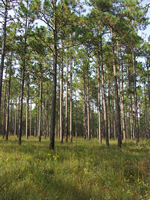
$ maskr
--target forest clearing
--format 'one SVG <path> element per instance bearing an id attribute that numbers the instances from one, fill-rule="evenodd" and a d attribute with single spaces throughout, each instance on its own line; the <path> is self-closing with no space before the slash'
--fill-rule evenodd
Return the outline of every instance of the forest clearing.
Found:
<path id="1" fill-rule="evenodd" d="M 94 138 L 89 141 L 85 140 L 82 138 L 73 138 L 73 142 L 71 144 L 70 142 L 62 144 L 56 138 L 56 143 L 55 150 L 49 151 L 48 146 L 49 140 L 42 137 L 41 143 L 38 142 L 38 138 L 31 137 L 27 140 L 24 136 L 22 139 L 22 145 L 18 146 L 17 137 L 11 136 L 8 141 L 0 139 L 0 164 L 1 168 L 0 173 L 0 200 L 27 200 L 31 199 L 36 200 L 42 200 L 46 199 L 51 200 L 113 200 L 150 200 L 150 140 L 140 140 L 140 146 L 136 146 L 135 141 L 128 141 L 122 144 L 122 149 L 118 150 L 117 147 L 117 140 L 110 140 L 110 146 L 108 149 L 104 143 L 99 144 L 98 139 Z"/>

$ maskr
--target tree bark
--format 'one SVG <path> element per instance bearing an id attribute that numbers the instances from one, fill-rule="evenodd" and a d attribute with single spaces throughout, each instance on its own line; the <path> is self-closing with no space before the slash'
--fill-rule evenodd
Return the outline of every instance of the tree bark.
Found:
<path id="1" fill-rule="evenodd" d="M 1 54 L 1 58 L 0 73 L 0 113 L 1 111 L 1 102 L 2 92 L 2 88 L 3 72 L 4 67 L 5 51 L 6 35 L 7 18 L 8 12 L 8 0 L 5 0 L 4 5 L 5 9 L 4 14 L 4 18 L 3 31 L 2 46 Z"/>
<path id="2" fill-rule="evenodd" d="M 72 60 L 71 58 L 70 71 L 70 140 L 72 143 Z"/>
<path id="3" fill-rule="evenodd" d="M 102 141 L 101 126 L 101 118 L 100 103 L 100 53 L 98 49 L 98 57 L 97 55 L 98 59 L 97 72 L 98 89 L 98 132 L 99 142 L 101 145 Z"/>
<path id="4" fill-rule="evenodd" d="M 110 119 L 111 117 L 111 113 L 110 100 L 110 81 L 108 78 L 108 135 L 110 140 L 111 138 L 111 123 Z"/>
<path id="5" fill-rule="evenodd" d="M 76 104 L 75 113 L 75 136 L 77 139 L 78 134 L 78 130 L 77 117 L 77 95 L 75 91 L 75 100 Z"/>
<path id="6" fill-rule="evenodd" d="M 10 63 L 9 74 L 9 80 L 8 91 L 8 95 L 7 99 L 8 97 L 7 102 L 7 114 L 6 125 L 7 123 L 6 128 L 6 140 L 8 140 L 9 126 L 10 128 L 9 119 L 9 110 L 10 98 L 10 94 L 11 80 L 11 72 L 12 74 L 11 70 L 12 66 L 11 67 L 12 63 L 12 54 L 11 56 L 10 60 L 11 59 Z"/>
<path id="7" fill-rule="evenodd" d="M 113 30 L 111 29 L 112 42 L 112 46 L 113 62 L 114 77 L 115 85 L 115 97 L 116 105 L 117 123 L 118 140 L 118 149 L 122 148 L 121 147 L 122 140 L 121 135 L 121 129 L 120 114 L 120 98 L 118 94 L 118 90 L 117 75 L 117 69 L 115 61 L 114 53 L 114 49 L 113 34 Z"/>
<path id="8" fill-rule="evenodd" d="M 84 88 L 84 139 L 88 138 L 87 137 L 87 131 L 88 133 L 87 128 L 87 109 L 86 98 L 87 98 L 86 95 L 87 97 L 86 90 L 86 85 L 85 74 L 83 74 Z"/>
<path id="9" fill-rule="evenodd" d="M 108 132 L 108 126 L 107 113 L 106 98 L 105 90 L 104 85 L 104 77 L 103 62 L 103 54 L 102 43 L 102 39 L 101 37 L 100 45 L 100 49 L 101 65 L 101 71 L 102 87 L 102 98 L 104 113 L 104 128 L 106 140 L 106 146 L 109 147 L 109 143 Z"/>
<path id="10" fill-rule="evenodd" d="M 57 77 L 57 33 L 56 16 L 56 0 L 54 0 L 53 2 L 54 6 L 53 4 L 54 10 L 54 23 L 53 32 L 54 40 L 53 57 L 53 83 L 52 96 L 52 100 L 51 117 L 51 121 L 50 138 L 50 142 L 49 149 L 50 149 L 54 150 L 54 146 L 55 130 L 55 119 L 56 109 L 55 111 L 56 105 L 56 93 Z"/>
<path id="11" fill-rule="evenodd" d="M 26 101 L 26 139 L 28 139 L 29 133 L 29 126 L 28 128 L 29 124 L 28 126 L 29 116 L 29 74 L 27 77 L 27 88 Z"/>
<path id="12" fill-rule="evenodd" d="M 124 79 L 123 74 L 123 62 L 121 66 L 122 78 L 122 88 L 121 101 L 122 115 L 122 123 L 123 135 L 124 143 L 126 140 L 126 136 L 125 123 L 125 119 L 124 106 L 124 93 L 123 92 L 124 88 L 124 84 L 123 86 L 124 82 L 123 77 Z"/>
<path id="13" fill-rule="evenodd" d="M 60 143 L 63 143 L 63 54 L 62 56 L 60 70 Z M 63 50 L 63 43 L 61 40 L 62 45 L 61 43 L 62 48 Z"/>
<path id="14" fill-rule="evenodd" d="M 130 109 L 130 136 L 132 141 L 133 139 L 133 114 L 132 101 L 132 97 L 131 90 L 132 92 L 131 83 L 131 76 L 129 68 L 129 65 L 128 68 L 128 79 L 129 91 L 129 95 Z"/>
<path id="15" fill-rule="evenodd" d="M 41 142 L 42 128 L 42 86 L 43 72 L 42 66 L 41 64 L 40 75 L 40 98 L 39 113 L 39 123 L 38 132 L 39 142 Z"/>
<path id="16" fill-rule="evenodd" d="M 4 97 L 4 101 L 3 114 L 3 140 L 6 134 L 6 95 L 7 81 L 7 70 L 6 68 L 6 73 L 5 84 Z"/>
<path id="17" fill-rule="evenodd" d="M 135 128 L 136 142 L 137 146 L 139 143 L 139 135 L 138 120 L 137 105 L 137 98 L 136 83 L 136 76 L 135 61 L 135 54 L 133 49 L 132 51 L 132 55 L 133 67 L 133 71 L 134 85 L 134 105 L 135 119 Z"/>
<path id="18" fill-rule="evenodd" d="M 88 71 L 89 69 L 88 68 L 88 64 L 87 62 L 86 74 L 87 84 L 86 88 L 87 86 L 87 93 L 86 91 L 87 97 L 87 102 L 86 100 L 87 108 L 87 130 L 88 140 L 92 139 L 91 138 L 90 131 L 90 111 L 89 96 L 89 84 Z"/>
<path id="19" fill-rule="evenodd" d="M 66 143 L 68 140 L 68 53 L 67 56 L 67 61 L 66 68 L 67 66 L 66 73 L 66 103 L 65 118 L 65 129 Z"/>

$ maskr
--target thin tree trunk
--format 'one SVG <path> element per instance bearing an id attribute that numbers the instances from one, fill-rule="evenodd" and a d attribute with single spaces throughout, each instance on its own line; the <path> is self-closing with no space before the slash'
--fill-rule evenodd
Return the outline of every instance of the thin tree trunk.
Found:
<path id="1" fill-rule="evenodd" d="M 66 103 L 65 118 L 65 129 L 66 143 L 68 140 L 68 53 L 67 56 L 67 63 L 66 68 L 67 66 L 66 73 Z"/>
<path id="2" fill-rule="evenodd" d="M 75 135 L 76 139 L 78 135 L 78 129 L 77 124 L 78 126 L 77 121 L 77 96 L 75 91 L 75 100 L 76 104 L 75 113 Z"/>
<path id="3" fill-rule="evenodd" d="M 121 103 L 122 107 L 121 105 L 122 109 L 122 121 L 123 135 L 124 143 L 126 140 L 126 136 L 125 123 L 125 119 L 124 106 L 124 93 L 123 92 L 124 88 L 123 83 L 124 85 L 123 74 L 123 63 L 121 68 L 122 76 L 122 93 L 121 98 L 122 96 Z"/>
<path id="4" fill-rule="evenodd" d="M 100 103 L 100 53 L 98 49 L 98 61 L 97 70 L 97 74 L 98 88 L 98 130 L 99 142 L 101 145 L 102 141 L 101 126 L 101 118 Z"/>
<path id="5" fill-rule="evenodd" d="M 11 80 L 11 69 L 12 65 L 11 67 L 12 63 L 12 56 L 11 54 L 11 59 L 9 71 L 9 80 L 8 91 L 8 95 L 7 99 L 8 97 L 7 102 L 7 115 L 6 124 L 7 122 L 6 129 L 6 140 L 8 140 L 8 134 L 10 125 L 9 122 L 9 110 L 10 98 L 10 94 Z"/>
<path id="6" fill-rule="evenodd" d="M 53 59 L 53 83 L 52 96 L 52 100 L 51 117 L 51 123 L 50 138 L 50 142 L 49 149 L 50 149 L 54 150 L 54 146 L 55 130 L 55 119 L 56 109 L 55 111 L 56 105 L 56 92 L 57 76 L 57 37 L 56 20 L 56 0 L 53 1 L 53 6 L 55 10 L 54 17 L 54 26 L 53 28 L 54 42 Z"/>
<path id="7" fill-rule="evenodd" d="M 24 49 L 23 61 L 22 72 L 22 76 L 21 91 L 21 95 L 20 110 L 20 115 L 19 120 L 20 118 L 20 123 L 19 138 L 19 145 L 21 145 L 22 129 L 22 118 L 23 108 L 23 104 L 24 88 L 24 83 L 25 75 L 26 61 L 25 54 L 26 56 L 27 41 L 27 30 L 28 32 L 27 27 L 27 16 L 26 18 L 25 33 Z"/>
<path id="8" fill-rule="evenodd" d="M 41 142 L 42 128 L 42 84 L 43 72 L 41 68 L 40 82 L 40 98 L 39 113 L 39 123 L 38 132 L 39 142 Z"/>
<path id="9" fill-rule="evenodd" d="M 148 119 L 148 126 L 150 129 L 150 81 L 149 76 L 150 72 L 149 71 L 149 66 L 147 62 L 147 74 L 148 88 L 148 99 L 149 103 L 148 114 L 149 112 Z"/>
<path id="10" fill-rule="evenodd" d="M 14 135 L 17 135 L 17 97 L 16 100 L 16 108 L 13 110 L 15 110 L 15 114 L 14 127 Z"/>
<path id="11" fill-rule="evenodd" d="M 110 116 L 111 112 L 110 101 L 110 81 L 108 78 L 108 135 L 110 140 L 111 136 L 111 125 Z"/>
<path id="12" fill-rule="evenodd" d="M 6 70 L 6 74 L 5 85 L 4 98 L 4 106 L 3 110 L 4 108 L 3 113 L 3 140 L 6 134 L 6 93 L 7 83 L 6 78 L 7 80 L 7 68 Z"/>
<path id="13" fill-rule="evenodd" d="M 28 139 L 29 133 L 29 129 L 28 124 L 29 118 L 28 120 L 29 116 L 29 74 L 27 77 L 27 88 L 26 101 L 26 139 Z"/>
<path id="14" fill-rule="evenodd" d="M 32 134 L 32 103 L 31 101 L 30 112 L 30 137 Z"/>
<path id="15" fill-rule="evenodd" d="M 85 74 L 83 74 L 84 88 L 84 139 L 88 138 L 87 137 L 87 110 L 86 97 L 87 96 L 86 91 L 86 87 Z"/>
<path id="16" fill-rule="evenodd" d="M 47 85 L 46 94 L 46 100 L 45 105 L 46 109 L 45 113 L 46 119 L 46 125 L 45 129 L 46 129 L 45 137 L 49 135 L 48 133 L 49 131 L 48 132 L 49 127 L 48 123 L 49 123 L 48 108 L 48 87 Z"/>
<path id="17" fill-rule="evenodd" d="M 121 137 L 121 129 L 120 114 L 120 98 L 118 94 L 118 90 L 117 75 L 117 69 L 115 61 L 114 53 L 114 49 L 113 36 L 113 32 L 111 28 L 112 42 L 112 46 L 113 62 L 114 77 L 115 85 L 115 92 L 116 108 L 117 120 L 117 124 L 118 140 L 118 149 L 122 148 L 121 147 L 122 140 Z"/>
<path id="18" fill-rule="evenodd" d="M 87 130 L 88 140 L 92 139 L 91 138 L 90 133 L 90 110 L 89 97 L 89 84 L 88 71 L 88 62 L 87 64 L 86 74 L 87 82 L 87 103 L 86 101 L 87 105 Z"/>
<path id="19" fill-rule="evenodd" d="M 102 39 L 101 37 L 100 45 L 101 51 L 100 49 L 101 64 L 101 71 L 102 87 L 102 100 L 103 104 L 104 116 L 104 128 L 106 140 L 106 146 L 109 147 L 109 143 L 108 132 L 108 128 L 107 113 L 106 98 L 105 90 L 104 85 L 104 77 L 103 62 L 103 54 L 102 43 Z"/>
<path id="20" fill-rule="evenodd" d="M 114 134 L 114 138 L 116 141 L 116 104 L 114 100 L 114 105 L 113 110 L 114 108 L 113 117 L 113 124 L 114 130 L 113 128 Z"/>
<path id="21" fill-rule="evenodd" d="M 70 140 L 72 143 L 72 60 L 71 58 L 70 71 Z"/>
<path id="22" fill-rule="evenodd" d="M 137 146 L 139 143 L 139 135 L 138 120 L 137 105 L 137 99 L 136 84 L 136 76 L 135 61 L 135 56 L 134 51 L 132 51 L 132 55 L 133 67 L 133 71 L 134 85 L 134 105 L 135 119 L 135 130 L 136 140 L 137 138 L 136 142 Z"/>
<path id="23" fill-rule="evenodd" d="M 60 143 L 63 143 L 63 54 L 62 56 L 61 62 L 60 73 Z M 63 43 L 61 40 L 62 45 L 61 43 L 62 48 L 63 50 Z"/>
<path id="24" fill-rule="evenodd" d="M 2 87 L 3 71 L 4 67 L 5 51 L 6 35 L 6 27 L 7 23 L 8 7 L 8 0 L 5 0 L 4 5 L 5 9 L 4 13 L 4 17 L 3 32 L 2 45 L 1 54 L 1 58 L 0 73 L 0 113 L 1 111 L 1 103 L 2 91 Z"/>
<path id="25" fill-rule="evenodd" d="M 128 68 L 128 79 L 129 91 L 129 95 L 130 109 L 130 136 L 132 141 L 133 139 L 133 114 L 132 101 L 132 97 L 131 90 L 132 92 L 131 83 L 131 76 L 129 68 L 129 65 Z"/>

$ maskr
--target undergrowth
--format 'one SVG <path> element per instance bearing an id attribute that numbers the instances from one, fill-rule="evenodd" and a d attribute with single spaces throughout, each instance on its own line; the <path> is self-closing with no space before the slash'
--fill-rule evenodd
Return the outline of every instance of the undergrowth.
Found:
<path id="1" fill-rule="evenodd" d="M 117 150 L 117 141 L 110 141 L 110 148 L 106 148 L 104 140 L 102 145 L 99 144 L 97 139 L 91 139 L 91 141 L 87 141 L 81 138 L 74 138 L 72 143 L 69 142 L 62 144 L 56 138 L 54 151 L 49 151 L 49 139 L 42 138 L 41 144 L 38 142 L 38 138 L 31 137 L 27 140 L 23 137 L 21 146 L 18 146 L 18 141 L 16 137 L 9 137 L 8 142 L 0 138 L 0 199 L 3 200 L 70 200 L 140 200 L 150 200 L 150 140 L 141 140 L 140 146 L 136 146 L 135 142 L 129 141 L 122 144 L 121 150 Z"/>

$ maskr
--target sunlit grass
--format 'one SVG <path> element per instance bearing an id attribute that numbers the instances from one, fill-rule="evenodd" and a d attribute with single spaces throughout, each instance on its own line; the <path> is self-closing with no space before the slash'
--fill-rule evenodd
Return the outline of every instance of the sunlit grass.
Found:
<path id="1" fill-rule="evenodd" d="M 9 137 L 8 141 L 0 139 L 0 199 L 21 200 L 31 199 L 36 200 L 42 200 L 46 199 L 53 200 L 57 199 L 62 200 L 94 200 L 113 199 L 119 200 L 128 199 L 134 200 L 143 199 L 147 200 L 150 199 L 150 140 L 143 140 L 140 142 L 140 146 L 136 146 L 135 142 L 129 141 L 122 144 L 122 150 L 117 150 L 117 140 L 110 141 L 110 149 L 106 148 L 105 141 L 100 145 L 97 139 L 93 139 L 90 141 L 85 140 L 82 138 L 74 138 L 72 145 L 70 142 L 62 144 L 56 138 L 55 151 L 49 151 L 49 139 L 42 138 L 41 144 L 38 142 L 38 138 L 31 137 L 27 140 L 23 137 L 21 146 L 18 145 L 18 141 L 16 137 Z"/>

